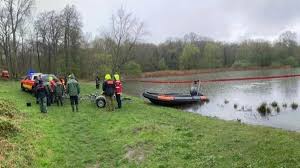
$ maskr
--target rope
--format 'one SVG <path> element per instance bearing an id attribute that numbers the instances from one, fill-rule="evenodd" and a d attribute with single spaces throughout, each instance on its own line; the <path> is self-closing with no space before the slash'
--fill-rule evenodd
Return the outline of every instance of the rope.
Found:
<path id="1" fill-rule="evenodd" d="M 300 74 L 290 74 L 288 75 L 279 75 L 271 76 L 253 77 L 236 78 L 218 79 L 204 80 L 200 80 L 201 83 L 206 83 L 223 82 L 239 81 L 254 80 L 260 80 L 277 79 L 282 79 L 287 78 L 300 77 Z M 185 84 L 194 82 L 194 80 L 171 81 L 155 80 L 132 80 L 130 81 L 135 81 L 145 83 L 162 84 Z"/>

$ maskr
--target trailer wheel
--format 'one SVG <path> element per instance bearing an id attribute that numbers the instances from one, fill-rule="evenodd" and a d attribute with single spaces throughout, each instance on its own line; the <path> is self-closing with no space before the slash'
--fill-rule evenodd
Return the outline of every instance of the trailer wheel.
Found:
<path id="1" fill-rule="evenodd" d="M 100 97 L 96 99 L 96 104 L 98 108 L 104 108 L 106 104 L 105 98 L 101 97 Z"/>

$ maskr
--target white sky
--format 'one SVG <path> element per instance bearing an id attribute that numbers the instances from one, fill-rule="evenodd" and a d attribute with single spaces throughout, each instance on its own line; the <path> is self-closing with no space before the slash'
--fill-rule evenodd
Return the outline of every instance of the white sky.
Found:
<path id="1" fill-rule="evenodd" d="M 81 14 L 84 26 L 82 31 L 91 33 L 96 36 L 101 31 L 105 30 L 109 26 L 111 16 L 123 5 L 128 11 L 133 13 L 138 18 L 145 23 L 146 29 L 150 34 L 143 39 L 148 42 L 160 43 L 170 37 L 181 37 L 190 32 L 194 32 L 200 35 L 205 36 L 224 41 L 234 41 L 249 38 L 263 38 L 271 40 L 275 39 L 282 31 L 289 30 L 295 31 L 300 35 L 300 1 L 296 0 L 204 0 L 36 0 L 36 13 L 47 10 L 62 10 L 66 4 L 74 4 Z"/>

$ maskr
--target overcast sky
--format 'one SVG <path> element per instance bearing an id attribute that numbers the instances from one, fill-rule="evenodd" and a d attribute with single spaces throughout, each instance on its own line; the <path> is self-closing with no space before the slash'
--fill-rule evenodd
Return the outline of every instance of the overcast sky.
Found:
<path id="1" fill-rule="evenodd" d="M 286 30 L 291 30 L 297 32 L 300 36 L 300 0 L 36 0 L 36 13 L 47 10 L 60 10 L 67 4 L 74 4 L 81 14 L 84 26 L 83 29 L 84 32 L 89 32 L 95 35 L 109 27 L 111 16 L 123 5 L 128 11 L 133 13 L 138 18 L 145 23 L 148 34 L 144 41 L 157 43 L 162 42 L 169 37 L 183 37 L 185 33 L 194 32 L 200 35 L 209 37 L 223 41 L 235 41 L 247 38 L 264 38 L 269 40 L 273 40 L 282 32 Z"/>

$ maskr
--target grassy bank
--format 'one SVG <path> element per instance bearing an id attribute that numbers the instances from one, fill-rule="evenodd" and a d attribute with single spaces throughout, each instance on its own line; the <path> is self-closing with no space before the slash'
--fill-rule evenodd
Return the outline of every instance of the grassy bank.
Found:
<path id="1" fill-rule="evenodd" d="M 287 69 L 292 67 L 290 66 L 270 66 L 268 67 L 239 67 L 221 68 L 206 69 L 190 70 L 170 70 L 160 71 L 150 72 L 146 72 L 142 74 L 142 77 L 146 78 L 155 77 L 175 76 L 183 76 L 197 74 L 201 74 L 212 73 L 228 71 L 242 71 L 259 70 L 278 69 Z"/>
<path id="2" fill-rule="evenodd" d="M 0 97 L 12 101 L 20 111 L 16 113 L 16 118 L 11 121 L 18 129 L 17 133 L 1 138 L 1 142 L 5 142 L 9 148 L 2 148 L 3 153 L 0 158 L 0 165 L 4 167 L 223 167 L 300 167 L 300 134 L 281 130 L 257 126 L 251 126 L 204 117 L 196 114 L 189 113 L 174 109 L 154 106 L 134 97 L 131 102 L 126 102 L 123 109 L 111 113 L 97 107 L 89 102 L 81 102 L 79 113 L 72 113 L 68 101 L 63 108 L 51 106 L 47 115 L 39 113 L 38 106 L 26 107 L 26 101 L 34 101 L 33 97 L 27 93 L 21 92 L 19 88 L 19 83 L 13 82 L 0 82 Z M 83 94 L 94 91 L 94 85 L 83 84 L 82 88 Z"/>

